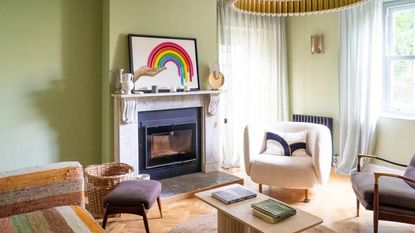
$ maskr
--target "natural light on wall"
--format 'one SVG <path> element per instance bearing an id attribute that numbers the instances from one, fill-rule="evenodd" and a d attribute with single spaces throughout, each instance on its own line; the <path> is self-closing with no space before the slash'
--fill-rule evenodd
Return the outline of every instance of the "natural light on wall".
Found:
<path id="1" fill-rule="evenodd" d="M 384 111 L 390 114 L 411 117 L 415 117 L 415 3 L 410 4 L 396 4 L 386 5 L 385 12 L 385 52 L 384 97 Z"/>

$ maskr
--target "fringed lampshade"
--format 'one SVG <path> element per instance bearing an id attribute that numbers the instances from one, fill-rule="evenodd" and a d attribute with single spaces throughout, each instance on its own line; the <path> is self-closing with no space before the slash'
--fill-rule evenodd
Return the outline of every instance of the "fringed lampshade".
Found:
<path id="1" fill-rule="evenodd" d="M 236 11 L 247 14 L 261 15 L 274 16 L 291 16 L 310 15 L 324 13 L 328 13 L 338 11 L 367 3 L 367 2 L 371 0 L 230 0 L 231 5 Z"/>

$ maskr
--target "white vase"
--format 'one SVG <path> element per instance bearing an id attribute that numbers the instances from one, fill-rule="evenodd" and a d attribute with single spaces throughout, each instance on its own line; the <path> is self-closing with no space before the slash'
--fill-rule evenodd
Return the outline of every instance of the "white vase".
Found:
<path id="1" fill-rule="evenodd" d="M 125 92 L 127 94 L 131 94 L 133 89 L 134 89 L 134 83 L 132 79 L 133 79 L 133 75 L 131 73 L 127 73 L 123 75 L 124 79 L 122 83 L 122 88 Z"/>

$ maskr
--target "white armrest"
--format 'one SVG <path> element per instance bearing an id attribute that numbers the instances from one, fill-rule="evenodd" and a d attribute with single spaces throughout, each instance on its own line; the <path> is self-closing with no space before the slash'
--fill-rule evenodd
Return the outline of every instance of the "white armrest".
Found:
<path id="1" fill-rule="evenodd" d="M 245 169 L 247 174 L 250 175 L 250 169 L 251 161 L 254 157 L 259 155 L 264 149 L 265 145 L 265 130 L 261 127 L 251 125 L 247 125 L 245 128 L 244 133 L 244 159 Z"/>
<path id="2" fill-rule="evenodd" d="M 307 142 L 310 151 L 313 158 L 313 163 L 316 174 L 318 179 L 321 184 L 325 184 L 328 182 L 331 170 L 332 150 L 332 143 L 331 134 L 329 130 L 326 126 L 320 125 L 315 125 L 309 129 Z"/>

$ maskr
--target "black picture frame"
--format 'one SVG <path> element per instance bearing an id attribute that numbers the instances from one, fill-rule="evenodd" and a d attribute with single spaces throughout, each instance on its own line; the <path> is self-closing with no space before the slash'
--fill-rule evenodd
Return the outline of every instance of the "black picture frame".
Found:
<path id="1" fill-rule="evenodd" d="M 143 48 L 137 48 L 136 43 L 138 44 L 140 39 L 148 41 L 154 39 L 154 44 L 161 43 L 161 41 L 175 43 L 181 45 L 180 43 L 194 43 L 193 51 L 188 51 L 184 49 L 187 53 L 190 53 L 189 56 L 195 70 L 193 72 L 195 76 L 191 76 L 189 73 L 190 79 L 194 77 L 198 80 L 192 80 L 191 84 L 190 91 L 195 91 L 200 90 L 200 80 L 198 59 L 197 42 L 197 38 L 178 37 L 162 36 L 154 35 L 132 34 L 128 34 L 129 61 L 129 66 L 131 74 L 139 67 L 144 64 L 139 65 L 138 56 L 141 61 L 146 59 L 145 57 L 146 51 L 141 51 L 142 54 L 138 53 L 139 49 L 146 50 Z M 163 88 L 163 85 L 159 85 L 162 80 L 158 82 L 156 80 L 153 85 L 157 85 L 160 87 L 158 92 L 170 92 L 170 88 Z M 151 86 L 146 86 L 147 89 L 140 88 L 140 84 L 138 84 L 138 89 L 133 91 L 138 91 L 151 92 Z M 177 92 L 183 92 L 185 88 L 179 88 L 177 85 L 176 88 Z M 155 77 L 167 78 L 163 76 L 163 71 Z M 179 73 L 179 67 L 175 71 Z M 190 58 L 194 58 L 194 65 L 192 59 Z M 145 48 L 148 49 L 155 49 L 153 48 Z M 138 79 L 137 83 L 141 81 Z M 193 47 L 188 45 L 187 47 Z M 145 45 L 142 47 L 146 47 Z"/>

